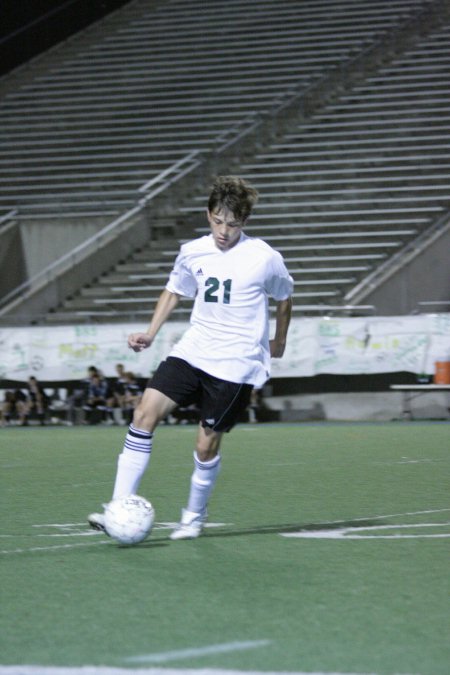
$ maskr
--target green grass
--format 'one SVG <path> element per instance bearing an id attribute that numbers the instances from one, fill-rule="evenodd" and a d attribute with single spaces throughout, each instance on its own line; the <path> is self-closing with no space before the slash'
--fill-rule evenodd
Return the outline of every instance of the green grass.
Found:
<path id="1" fill-rule="evenodd" d="M 194 427 L 159 427 L 151 464 L 139 491 L 155 505 L 157 525 L 148 541 L 136 547 L 121 547 L 84 525 L 87 514 L 109 498 L 125 430 L 114 428 L 16 428 L 0 430 L 0 492 L 2 520 L 0 542 L 1 582 L 0 663 L 66 666 L 201 668 L 270 671 L 445 675 L 450 671 L 449 628 L 449 580 L 450 506 L 448 496 L 449 424 L 242 425 L 224 438 L 223 467 L 210 507 L 210 522 L 224 525 L 208 529 L 197 541 L 170 542 L 168 529 L 158 524 L 176 521 L 187 496 L 195 437 Z M 255 648 L 188 656 L 174 655 L 175 651 L 255 641 Z M 133 661 L 133 657 L 169 653 L 163 660 Z M 301 530 L 305 537 L 285 537 Z"/>

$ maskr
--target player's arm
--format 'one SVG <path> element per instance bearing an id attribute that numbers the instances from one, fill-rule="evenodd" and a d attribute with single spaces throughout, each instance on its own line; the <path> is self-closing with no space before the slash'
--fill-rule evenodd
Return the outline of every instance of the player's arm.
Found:
<path id="1" fill-rule="evenodd" d="M 150 325 L 145 333 L 133 333 L 128 338 L 128 346 L 136 352 L 139 352 L 151 345 L 159 330 L 168 318 L 179 302 L 180 295 L 176 294 L 164 289 L 160 296 L 154 311 Z"/>
<path id="2" fill-rule="evenodd" d="M 275 337 L 270 342 L 270 352 L 272 357 L 279 358 L 283 356 L 286 347 L 287 335 L 291 317 L 292 307 L 292 297 L 277 302 Z"/>

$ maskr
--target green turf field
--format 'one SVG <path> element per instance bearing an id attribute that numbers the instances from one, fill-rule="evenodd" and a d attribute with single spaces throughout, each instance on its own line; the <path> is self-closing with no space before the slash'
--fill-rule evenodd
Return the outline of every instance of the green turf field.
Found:
<path id="1" fill-rule="evenodd" d="M 44 672 L 80 672 L 80 666 L 96 666 L 92 673 L 114 673 L 123 670 L 217 673 L 223 671 L 447 675 L 450 671 L 449 576 L 450 522 L 449 476 L 450 424 L 413 423 L 239 426 L 224 439 L 223 469 L 210 505 L 210 526 L 199 540 L 172 542 L 167 537 L 187 496 L 195 434 L 194 426 L 158 428 L 151 465 L 139 490 L 156 508 L 156 526 L 149 540 L 136 547 L 119 547 L 111 540 L 88 529 L 85 516 L 110 497 L 116 459 L 125 435 L 124 428 L 0 428 L 1 567 L 0 674 L 12 672 L 10 666 L 27 664 L 18 674 L 41 673 L 30 666 L 70 667 L 74 670 Z"/>

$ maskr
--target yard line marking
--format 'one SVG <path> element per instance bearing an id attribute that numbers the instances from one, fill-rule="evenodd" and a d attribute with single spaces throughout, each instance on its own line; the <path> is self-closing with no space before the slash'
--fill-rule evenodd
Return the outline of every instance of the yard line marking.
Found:
<path id="1" fill-rule="evenodd" d="M 402 516 L 427 515 L 425 514 L 440 513 L 450 511 L 450 508 L 441 508 L 439 509 L 433 509 L 399 513 L 371 516 L 371 515 L 355 518 L 348 519 L 354 522 L 364 521 L 371 520 L 380 520 Z M 337 525 L 343 522 L 341 519 L 336 521 L 327 521 L 323 523 L 317 523 L 318 525 L 323 524 L 324 526 L 329 525 Z"/>
<path id="2" fill-rule="evenodd" d="M 428 514 L 435 513 L 440 513 L 450 511 L 450 508 L 442 508 L 438 509 L 432 509 L 416 511 L 391 514 L 384 515 L 370 516 L 360 517 L 351 520 L 356 521 L 373 520 L 378 519 L 391 518 L 401 516 L 408 516 Z M 331 522 L 326 524 L 333 524 L 332 520 Z M 333 521 L 335 522 L 341 522 L 343 521 Z"/>
<path id="3" fill-rule="evenodd" d="M 371 462 L 375 465 L 388 466 L 406 465 L 413 464 L 427 464 L 432 463 L 448 462 L 448 458 L 438 458 L 432 459 L 428 458 L 424 459 L 410 459 L 403 457 L 402 459 L 398 460 L 375 461 Z"/>
<path id="4" fill-rule="evenodd" d="M 9 666 L 0 666 L 0 675 L 376 675 L 376 673 L 340 673 L 336 671 L 330 672 L 318 671 L 310 672 L 301 671 L 291 672 L 281 671 L 277 672 L 273 671 L 250 671 L 228 670 L 209 668 L 202 669 L 144 668 L 134 669 L 103 666 L 63 667 L 51 666 L 41 666 L 29 665 L 19 666 L 15 665 Z"/>
<path id="5" fill-rule="evenodd" d="M 371 529 L 396 528 L 406 527 L 406 525 L 397 524 L 376 527 L 354 528 L 350 527 L 327 529 L 329 525 L 339 525 L 343 521 L 329 521 L 317 524 L 323 526 L 321 530 L 311 531 L 299 529 L 296 533 L 279 533 L 279 535 L 287 538 L 346 539 L 390 539 L 413 538 L 449 538 L 450 534 L 419 534 L 377 535 L 345 534 L 352 531 L 361 532 Z M 40 534 L 35 536 L 61 537 L 70 536 L 95 536 L 95 541 L 70 544 L 61 544 L 46 546 L 34 546 L 27 548 L 19 548 L 7 550 L 0 550 L 0 555 L 17 554 L 32 552 L 39 552 L 106 544 L 111 543 L 110 539 L 97 540 L 98 537 L 104 537 L 101 532 L 86 529 L 86 531 L 80 532 L 42 535 Z M 450 508 L 443 508 L 383 515 L 361 517 L 352 519 L 353 522 L 372 520 L 379 520 L 402 516 L 408 516 L 448 512 Z M 82 525 L 87 527 L 85 523 L 53 523 L 31 525 L 36 528 L 50 527 L 68 529 Z M 178 523 L 161 522 L 154 525 L 154 529 L 173 529 Z M 230 523 L 206 523 L 206 527 L 214 528 L 230 526 Z M 408 526 L 420 527 L 425 526 L 439 526 L 445 523 L 420 524 L 416 523 Z M 4 537 L 10 537 L 15 535 L 0 535 Z"/>
<path id="6" fill-rule="evenodd" d="M 79 547 L 83 547 L 95 545 L 110 544 L 112 540 L 105 540 L 99 541 L 89 542 L 83 543 L 65 544 L 50 546 L 39 546 L 27 548 L 20 548 L 8 550 L 0 550 L 0 554 L 9 554 L 20 553 L 37 552 L 50 551 L 60 549 L 70 549 Z"/>
<path id="7" fill-rule="evenodd" d="M 37 537 L 49 538 L 56 537 L 60 538 L 63 537 L 75 537 L 98 536 L 99 532 L 89 527 L 86 522 L 81 523 L 50 524 L 31 525 L 34 528 L 52 528 L 61 530 L 60 532 L 42 533 L 38 533 L 33 536 Z"/>
<path id="8" fill-rule="evenodd" d="M 111 539 L 105 538 L 102 532 L 94 530 L 88 527 L 87 523 L 83 522 L 81 523 L 61 523 L 33 524 L 32 528 L 46 528 L 61 529 L 62 531 L 58 533 L 35 533 L 33 537 L 47 538 L 84 537 L 94 537 L 96 541 L 74 543 L 72 544 L 59 544 L 44 546 L 34 546 L 5 550 L 0 550 L 0 555 L 28 553 L 29 552 L 37 552 L 50 551 L 58 549 L 69 549 L 79 547 L 101 544 L 111 544 Z M 176 522 L 163 522 L 155 524 L 153 530 L 162 530 L 173 529 L 179 524 Z M 204 524 L 206 528 L 213 528 L 229 526 L 230 523 L 213 522 Z M 0 537 L 9 538 L 20 535 L 0 535 Z M 83 526 L 82 530 L 76 529 Z M 99 537 L 103 539 L 98 540 Z"/>
<path id="9" fill-rule="evenodd" d="M 388 534 L 384 535 L 372 534 L 359 534 L 363 532 L 399 529 L 427 527 L 437 527 L 450 526 L 450 521 L 443 523 L 427 523 L 405 524 L 379 525 L 369 526 L 360 528 L 356 527 L 346 527 L 335 529 L 327 529 L 312 531 L 300 531 L 292 533 L 281 533 L 281 536 L 288 538 L 332 539 L 348 540 L 370 539 L 375 541 L 379 539 L 401 539 L 424 538 L 450 538 L 450 532 L 441 534 Z"/>
<path id="10" fill-rule="evenodd" d="M 153 530 L 158 530 L 173 529 L 179 525 L 179 522 L 161 522 L 159 523 L 155 523 Z M 206 522 L 204 525 L 204 529 L 211 528 L 224 527 L 232 525 L 232 523 L 216 522 Z"/>
<path id="11" fill-rule="evenodd" d="M 401 464 L 399 465 L 408 464 L 431 463 L 439 462 L 444 460 L 419 459 L 415 460 L 411 460 L 403 459 L 405 460 L 400 460 L 396 462 L 393 463 L 396 464 Z"/>
<path id="12" fill-rule="evenodd" d="M 387 539 L 440 538 L 450 538 L 450 533 L 438 534 L 397 534 L 379 535 L 373 534 L 365 535 L 360 533 L 371 530 L 392 529 L 398 529 L 410 527 L 437 527 L 449 525 L 450 523 L 424 523 L 398 524 L 360 527 L 346 526 L 328 528 L 327 526 L 341 525 L 342 521 L 331 521 L 316 524 L 324 526 L 321 529 L 311 530 L 299 528 L 297 532 L 278 532 L 280 536 L 287 538 L 350 540 L 359 540 L 368 539 L 372 540 Z M 422 515 L 449 512 L 450 508 L 443 508 L 374 516 L 368 516 L 350 519 L 353 522 L 360 522 L 376 520 L 383 520 L 396 517 Z M 348 534 L 354 532 L 359 534 Z"/>
<path id="13" fill-rule="evenodd" d="M 131 663 L 160 663 L 187 658 L 193 658 L 251 649 L 255 649 L 261 647 L 267 646 L 272 642 L 269 640 L 259 640 L 257 641 L 235 642 L 205 646 L 206 647 L 192 648 L 144 655 L 140 655 L 126 658 L 125 661 Z"/>
<path id="14" fill-rule="evenodd" d="M 57 534 L 39 534 L 34 536 L 48 537 L 53 536 L 75 536 L 98 535 L 100 532 L 89 528 L 87 522 L 83 521 L 84 522 L 72 523 L 59 523 L 37 524 L 32 525 L 33 528 L 53 528 L 62 530 L 62 532 Z M 173 529 L 180 523 L 173 521 L 175 522 L 158 522 L 153 525 L 153 530 L 164 529 Z M 217 522 L 208 522 L 203 526 L 206 528 L 212 528 L 228 526 L 232 525 L 232 523 Z M 83 528 L 81 530 L 75 528 Z"/>
<path id="15" fill-rule="evenodd" d="M 83 522 L 67 523 L 53 523 L 33 524 L 32 527 L 35 528 L 43 528 L 47 527 L 58 528 L 70 528 L 75 527 L 86 526 L 86 521 L 81 521 Z"/>

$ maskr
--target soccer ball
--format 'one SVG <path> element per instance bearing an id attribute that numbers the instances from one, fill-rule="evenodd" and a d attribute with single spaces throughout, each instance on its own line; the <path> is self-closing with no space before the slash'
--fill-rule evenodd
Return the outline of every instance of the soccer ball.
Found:
<path id="1" fill-rule="evenodd" d="M 149 501 L 142 497 L 137 495 L 129 495 L 129 496 L 118 498 L 108 503 L 105 508 L 105 528 L 108 535 L 121 544 L 128 545 L 136 544 L 143 541 L 150 533 L 153 526 L 155 513 L 153 507 Z"/>

